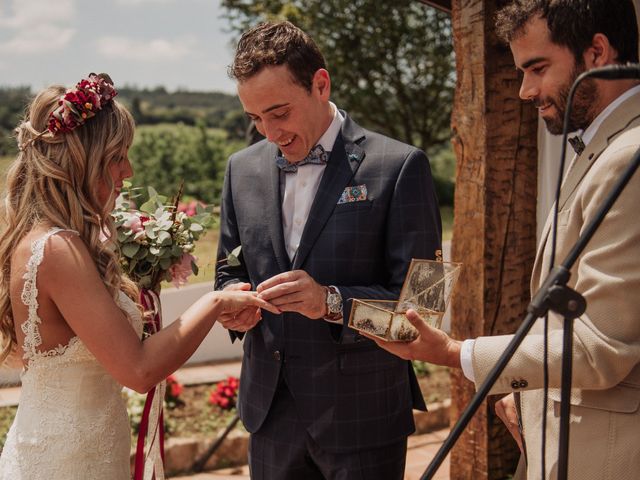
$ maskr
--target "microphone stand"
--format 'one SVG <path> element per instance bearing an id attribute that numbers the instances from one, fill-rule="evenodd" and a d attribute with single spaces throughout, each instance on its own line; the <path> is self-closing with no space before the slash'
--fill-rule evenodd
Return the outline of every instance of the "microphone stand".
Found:
<path id="1" fill-rule="evenodd" d="M 586 309 L 586 301 L 579 293 L 566 286 L 570 276 L 570 271 L 576 261 L 633 175 L 640 165 L 640 147 L 634 155 L 629 165 L 608 194 L 592 221 L 588 224 L 561 265 L 553 268 L 527 308 L 527 315 L 502 354 L 450 432 L 448 436 L 419 480 L 431 480 L 482 403 L 536 320 L 551 310 L 563 315 L 564 319 L 560 430 L 559 441 L 558 480 L 567 479 L 568 463 L 570 394 L 572 368 L 573 319 L 578 318 Z M 581 74 L 574 83 L 568 97 L 567 106 L 571 104 L 577 85 L 594 71 L 588 71 Z M 564 131 L 565 147 L 569 120 L 569 110 L 567 110 L 564 121 Z M 564 164 L 566 151 L 563 147 L 561 164 Z M 559 208 L 556 201 L 555 209 Z"/>

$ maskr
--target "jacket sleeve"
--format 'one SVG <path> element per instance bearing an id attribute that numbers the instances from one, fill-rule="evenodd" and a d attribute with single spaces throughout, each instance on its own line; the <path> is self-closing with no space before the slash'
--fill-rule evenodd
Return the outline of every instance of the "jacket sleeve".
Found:
<path id="1" fill-rule="evenodd" d="M 220 216 L 220 235 L 218 245 L 215 281 L 214 290 L 221 290 L 232 283 L 249 282 L 249 277 L 245 267 L 241 250 L 240 259 L 240 265 L 236 266 L 228 265 L 226 259 L 230 252 L 241 244 L 241 241 L 237 226 L 231 184 L 231 175 L 232 157 L 228 161 L 223 184 L 222 197 Z M 232 341 L 243 338 L 243 333 L 229 330 L 229 334 Z"/>

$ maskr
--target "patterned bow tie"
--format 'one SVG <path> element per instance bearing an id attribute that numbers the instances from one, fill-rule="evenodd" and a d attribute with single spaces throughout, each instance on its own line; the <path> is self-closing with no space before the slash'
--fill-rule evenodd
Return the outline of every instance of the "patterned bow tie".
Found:
<path id="1" fill-rule="evenodd" d="M 575 135 L 575 136 L 568 138 L 568 141 L 578 156 L 582 154 L 582 153 L 585 149 L 585 145 L 580 135 Z"/>
<path id="2" fill-rule="evenodd" d="M 307 164 L 326 164 L 328 159 L 327 153 L 321 145 L 316 145 L 304 159 L 294 164 L 290 163 L 282 156 L 278 155 L 276 158 L 276 165 L 284 172 L 289 173 L 293 173 L 297 172 L 298 167 Z"/>

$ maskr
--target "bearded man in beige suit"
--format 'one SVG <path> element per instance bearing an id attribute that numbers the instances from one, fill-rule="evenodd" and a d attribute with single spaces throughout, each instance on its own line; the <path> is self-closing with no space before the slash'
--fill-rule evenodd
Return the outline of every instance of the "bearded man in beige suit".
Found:
<path id="1" fill-rule="evenodd" d="M 635 174 L 571 270 L 570 286 L 587 298 L 587 312 L 574 322 L 573 375 L 570 428 L 569 479 L 635 479 L 640 477 L 640 318 L 640 173 Z M 520 98 L 534 102 L 550 133 L 561 134 L 568 92 L 576 77 L 587 69 L 638 61 L 638 30 L 632 0 L 517 0 L 497 13 L 497 32 L 510 45 L 517 68 L 523 73 Z M 579 88 L 572 107 L 571 130 L 581 132 L 581 139 L 564 182 L 559 203 L 556 263 L 563 260 L 640 146 L 640 83 L 635 80 L 608 81 L 587 79 Z M 556 478 L 558 447 L 562 343 L 562 318 L 552 313 L 549 318 L 549 398 L 547 412 L 546 472 L 542 475 L 543 365 L 543 324 L 537 321 L 494 386 L 491 394 L 510 393 L 496 404 L 496 410 L 525 452 L 527 478 Z M 430 327 L 411 311 L 407 315 L 420 332 L 420 338 L 406 345 L 376 341 L 380 346 L 404 358 L 422 360 L 463 369 L 466 376 L 480 386 L 513 336 L 482 337 L 461 343 Z M 550 267 L 552 215 L 545 224 L 531 280 L 532 292 L 538 290 Z M 524 476 L 525 462 L 520 462 L 519 475 Z M 521 399 L 516 403 L 513 392 Z"/>

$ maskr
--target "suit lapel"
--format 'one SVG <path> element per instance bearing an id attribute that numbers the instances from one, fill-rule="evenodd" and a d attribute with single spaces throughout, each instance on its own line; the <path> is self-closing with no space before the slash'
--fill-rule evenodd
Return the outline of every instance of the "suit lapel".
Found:
<path id="1" fill-rule="evenodd" d="M 640 98 L 640 92 L 628 98 L 612 112 L 610 113 L 597 130 L 594 136 L 568 173 L 566 178 L 563 183 L 560 197 L 559 210 L 563 210 L 568 200 L 570 199 L 584 177 L 600 155 L 607 147 L 614 137 L 622 131 L 638 116 L 637 105 Z"/>
<path id="2" fill-rule="evenodd" d="M 364 138 L 364 131 L 346 116 L 341 132 L 336 140 L 308 216 L 297 252 L 293 262 L 293 269 L 299 269 L 304 262 L 322 230 L 332 213 L 345 187 L 349 184 L 365 155 L 364 150 L 356 143 Z"/>
<path id="3" fill-rule="evenodd" d="M 265 203 L 265 217 L 267 221 L 270 236 L 278 265 L 281 271 L 288 271 L 291 265 L 286 251 L 283 231 L 281 194 L 280 169 L 276 166 L 275 159 L 277 152 L 277 148 L 271 144 L 268 144 L 273 148 L 269 148 L 271 161 L 265 166 L 268 170 L 269 188 L 268 192 L 269 196 Z"/>
<path id="4" fill-rule="evenodd" d="M 596 138 L 592 140 L 582 153 L 576 160 L 574 164 L 567 174 L 562 186 L 559 204 L 559 210 L 562 210 L 586 174 L 595 162 L 597 158 L 607 146 L 607 142 L 605 136 L 596 134 Z"/>
<path id="5" fill-rule="evenodd" d="M 625 129 L 638 116 L 637 105 L 640 94 L 635 94 L 627 99 L 610 114 L 599 127 L 593 138 L 568 172 L 561 189 L 558 212 L 563 211 L 587 173 L 615 136 Z M 547 244 L 551 241 L 551 231 L 553 224 L 553 215 L 554 203 L 546 221 L 537 250 L 531 280 L 531 289 L 533 294 L 539 287 L 541 282 L 547 273 L 542 271 Z"/>

